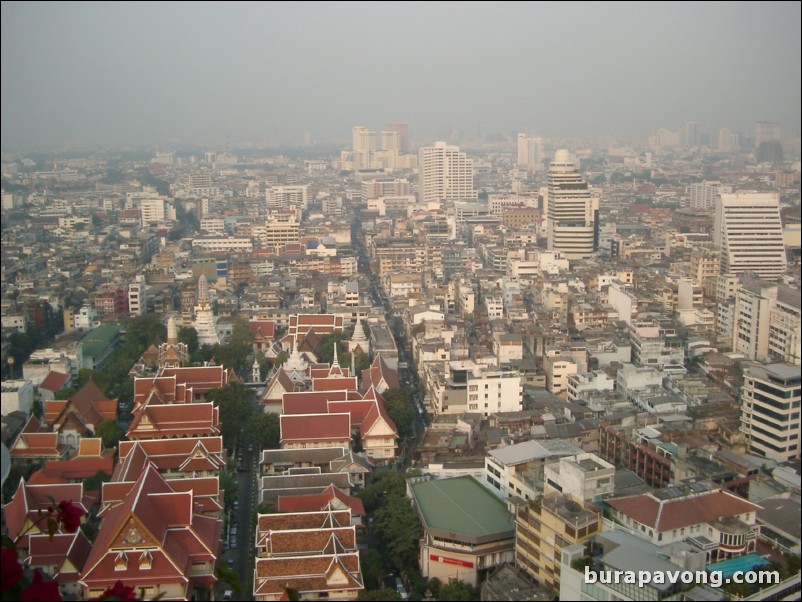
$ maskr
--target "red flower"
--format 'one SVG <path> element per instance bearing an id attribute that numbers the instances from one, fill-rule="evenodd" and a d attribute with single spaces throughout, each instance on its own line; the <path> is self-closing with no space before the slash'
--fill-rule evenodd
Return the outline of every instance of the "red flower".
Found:
<path id="1" fill-rule="evenodd" d="M 37 570 L 34 575 L 33 582 L 21 591 L 19 601 L 40 602 L 60 601 L 62 600 L 57 583 L 53 581 L 43 582 L 41 573 Z"/>
<path id="2" fill-rule="evenodd" d="M 1 568 L 0 589 L 3 595 L 9 590 L 15 587 L 21 579 L 23 574 L 23 570 L 18 560 L 17 551 L 13 548 L 3 547 L 0 551 Z"/>
<path id="3" fill-rule="evenodd" d="M 58 505 L 58 522 L 63 525 L 65 530 L 68 532 L 74 532 L 80 527 L 81 517 L 86 513 L 83 509 L 75 505 L 70 501 L 61 501 Z"/>
<path id="4" fill-rule="evenodd" d="M 99 600 L 110 600 L 133 601 L 139 600 L 134 592 L 134 588 L 123 584 L 120 580 L 117 580 L 113 587 L 106 590 L 103 593 L 99 598 Z"/>

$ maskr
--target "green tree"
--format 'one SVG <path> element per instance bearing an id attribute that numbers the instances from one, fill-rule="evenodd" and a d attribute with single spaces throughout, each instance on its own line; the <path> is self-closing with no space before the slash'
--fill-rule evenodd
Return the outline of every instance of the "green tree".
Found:
<path id="1" fill-rule="evenodd" d="M 355 361 L 352 360 L 354 367 L 354 376 L 360 377 L 363 370 L 370 368 L 370 360 L 368 356 L 363 352 L 359 351 L 356 355 Z"/>
<path id="2" fill-rule="evenodd" d="M 477 589 L 470 585 L 460 580 L 452 579 L 446 584 L 442 585 L 438 599 L 444 601 L 470 601 L 479 599 Z"/>
<path id="3" fill-rule="evenodd" d="M 359 601 L 375 601 L 379 602 L 384 601 L 396 601 L 401 599 L 398 593 L 395 589 L 387 588 L 383 588 L 381 589 L 367 589 L 359 592 L 357 599 Z"/>
<path id="4" fill-rule="evenodd" d="M 94 475 L 83 480 L 84 491 L 97 491 L 101 489 L 102 483 L 110 481 L 111 475 L 99 469 Z"/>
<path id="5" fill-rule="evenodd" d="M 107 419 L 102 422 L 98 427 L 95 436 L 100 437 L 105 448 L 112 448 L 116 447 L 120 439 L 124 437 L 125 431 L 119 426 L 115 420 Z"/>
<path id="6" fill-rule="evenodd" d="M 230 450 L 234 449 L 240 434 L 254 413 L 252 402 L 253 392 L 241 383 L 230 383 L 222 387 L 211 390 L 207 395 L 207 400 L 214 402 L 215 406 L 219 408 L 219 415 L 221 426 L 221 431 L 226 448 Z"/>
<path id="7" fill-rule="evenodd" d="M 387 497 L 385 502 L 374 514 L 373 530 L 385 558 L 389 559 L 394 568 L 405 573 L 414 570 L 418 563 L 419 543 L 422 532 L 418 517 L 409 500 L 405 495 L 392 495 Z"/>
<path id="8" fill-rule="evenodd" d="M 54 398 L 57 400 L 67 400 L 71 398 L 77 391 L 77 387 L 67 387 L 61 389 L 54 394 Z"/>
<path id="9" fill-rule="evenodd" d="M 183 326 L 178 329 L 178 338 L 179 342 L 186 344 L 189 356 L 194 356 L 199 350 L 198 332 L 192 327 Z"/>
<path id="10" fill-rule="evenodd" d="M 274 413 L 258 413 L 250 418 L 246 424 L 244 434 L 246 441 L 255 445 L 256 449 L 278 449 L 280 442 L 280 434 L 279 415 Z"/>
<path id="11" fill-rule="evenodd" d="M 238 497 L 239 487 L 235 478 L 230 473 L 224 473 L 219 476 L 220 488 L 224 493 L 225 505 L 229 508 Z"/>
<path id="12" fill-rule="evenodd" d="M 375 590 L 380 588 L 382 584 L 382 579 L 385 574 L 384 566 L 381 554 L 376 549 L 360 550 L 360 564 L 366 590 Z"/>
<path id="13" fill-rule="evenodd" d="M 367 512 L 371 513 L 381 505 L 381 502 L 389 496 L 406 496 L 406 481 L 403 474 L 393 471 L 387 471 L 379 474 L 369 485 L 367 485 L 359 495 L 365 506 Z"/>
<path id="14" fill-rule="evenodd" d="M 322 363 L 331 363 L 333 360 L 333 352 L 335 343 L 339 345 L 344 338 L 344 334 L 340 331 L 336 331 L 325 335 L 321 338 L 316 351 L 318 361 Z M 346 366 L 346 361 L 345 354 L 340 352 L 340 348 L 338 345 L 338 361 L 342 366 Z"/>
<path id="15" fill-rule="evenodd" d="M 411 437 L 414 433 L 414 416 L 411 405 L 409 401 L 408 393 L 405 389 L 395 388 L 391 388 L 384 391 L 382 395 L 387 413 L 394 421 L 398 430 L 399 436 L 402 438 Z"/>

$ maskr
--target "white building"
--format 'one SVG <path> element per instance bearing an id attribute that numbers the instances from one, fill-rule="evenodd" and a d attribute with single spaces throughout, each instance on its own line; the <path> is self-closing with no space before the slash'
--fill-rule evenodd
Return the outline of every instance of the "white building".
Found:
<path id="1" fill-rule="evenodd" d="M 448 145 L 444 142 L 436 142 L 435 146 L 419 148 L 419 202 L 426 203 L 433 201 L 438 202 L 445 198 L 458 199 L 478 199 L 478 194 L 474 187 L 474 173 L 473 162 L 456 146 Z"/>
<path id="2" fill-rule="evenodd" d="M 538 137 L 529 137 L 524 133 L 519 133 L 517 139 L 517 164 L 519 168 L 532 172 L 542 172 L 543 168 L 544 158 L 543 139 Z"/>
<path id="3" fill-rule="evenodd" d="M 432 403 L 437 414 L 457 414 L 465 412 L 481 413 L 485 416 L 503 412 L 513 412 L 522 410 L 522 393 L 521 378 L 518 372 L 513 370 L 500 370 L 494 367 L 478 365 L 469 360 L 464 361 L 453 361 L 445 365 L 445 371 L 432 386 Z"/>
<path id="4" fill-rule="evenodd" d="M 308 202 L 308 189 L 307 185 L 286 185 L 282 186 L 271 186 L 267 189 L 266 194 L 267 206 L 269 210 L 284 209 L 292 207 L 306 209 Z"/>
<path id="5" fill-rule="evenodd" d="M 561 149 L 556 152 L 549 170 L 549 184 L 544 209 L 547 219 L 547 249 L 561 252 L 566 259 L 571 260 L 589 258 L 593 256 L 597 250 L 597 239 L 598 199 L 592 196 L 587 184 L 582 178 L 576 164 L 567 150 Z"/>
<path id="6" fill-rule="evenodd" d="M 781 219 L 779 208 L 779 195 L 774 193 L 738 192 L 729 194 L 721 194 L 716 204 L 714 228 L 714 245 L 721 250 L 721 274 L 736 274 L 745 272 L 756 273 L 762 278 L 777 278 L 786 271 L 786 260 Z"/>
<path id="7" fill-rule="evenodd" d="M 558 493 L 583 502 L 587 501 L 593 502 L 612 495 L 615 487 L 614 478 L 616 469 L 613 465 L 592 453 L 585 453 L 574 456 L 562 457 L 556 462 L 546 464 L 544 471 L 544 495 Z"/>
<path id="8" fill-rule="evenodd" d="M 1 414 L 5 416 L 15 411 L 19 411 L 29 415 L 33 409 L 34 391 L 34 384 L 29 380 L 7 380 L 2 382 L 0 396 L 1 404 Z"/>
<path id="9" fill-rule="evenodd" d="M 801 362 L 802 349 L 800 336 L 802 304 L 799 291 L 781 284 L 776 284 L 741 275 L 735 294 L 735 300 L 731 312 L 729 339 L 734 351 L 744 354 L 750 360 L 768 360 L 784 362 L 799 366 Z M 726 307 L 720 313 L 725 316 Z"/>
<path id="10" fill-rule="evenodd" d="M 128 303 L 130 315 L 135 316 L 143 315 L 147 310 L 147 288 L 144 275 L 137 275 L 134 282 L 128 285 Z M 76 327 L 78 326 L 76 322 Z"/>
<path id="11" fill-rule="evenodd" d="M 557 439 L 548 439 L 540 441 L 531 440 L 495 449 L 489 452 L 485 458 L 485 478 L 483 484 L 501 498 L 506 499 L 510 496 L 516 496 L 526 500 L 533 499 L 540 493 L 547 463 L 558 462 L 560 457 L 581 455 L 583 450 L 568 441 Z"/>
<path id="12" fill-rule="evenodd" d="M 586 392 L 596 392 L 611 391 L 615 390 L 616 381 L 608 376 L 606 372 L 602 370 L 594 370 L 594 371 L 568 375 L 567 382 L 567 401 L 573 401 L 583 398 Z"/>
<path id="13" fill-rule="evenodd" d="M 782 462 L 798 460 L 800 456 L 800 384 L 802 380 L 799 367 L 786 364 L 779 363 L 770 365 L 750 364 L 744 368 L 744 382 L 741 399 L 741 430 L 747 438 L 750 453 Z"/>

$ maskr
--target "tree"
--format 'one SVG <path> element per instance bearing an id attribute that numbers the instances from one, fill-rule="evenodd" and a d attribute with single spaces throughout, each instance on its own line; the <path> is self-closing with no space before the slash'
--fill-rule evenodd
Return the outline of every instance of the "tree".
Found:
<path id="1" fill-rule="evenodd" d="M 414 433 L 414 415 L 409 400 L 407 390 L 396 388 L 391 388 L 384 391 L 382 395 L 386 411 L 395 423 L 401 438 L 411 437 Z"/>
<path id="2" fill-rule="evenodd" d="M 258 413 L 249 419 L 245 426 L 244 436 L 247 441 L 255 445 L 257 449 L 278 449 L 280 442 L 280 431 L 279 418 L 278 414 L 272 413 Z"/>
<path id="3" fill-rule="evenodd" d="M 114 420 L 108 419 L 102 422 L 98 427 L 95 436 L 100 437 L 105 448 L 111 448 L 116 447 L 120 439 L 124 437 L 125 431 Z"/>
<path id="4" fill-rule="evenodd" d="M 85 491 L 99 491 L 102 487 L 102 483 L 107 482 L 111 479 L 111 475 L 99 469 L 94 475 L 83 480 L 83 486 Z"/>
<path id="5" fill-rule="evenodd" d="M 360 591 L 357 597 L 357 601 L 396 601 L 401 599 L 398 593 L 395 589 L 387 588 L 383 588 L 381 589 L 368 589 Z"/>
<path id="6" fill-rule="evenodd" d="M 230 450 L 235 447 L 240 434 L 253 414 L 252 398 L 253 392 L 241 383 L 230 383 L 222 387 L 211 390 L 207 395 L 207 400 L 214 402 L 215 406 L 219 408 L 219 415 L 224 445 Z"/>
<path id="7" fill-rule="evenodd" d="M 198 334 L 195 328 L 183 326 L 178 329 L 178 341 L 187 345 L 188 354 L 191 356 L 195 355 L 199 349 L 199 345 Z"/>
<path id="8" fill-rule="evenodd" d="M 378 551 L 374 549 L 360 550 L 360 564 L 366 590 L 375 590 L 381 587 L 382 583 L 382 579 L 385 574 L 384 566 L 382 558 Z"/>
<path id="9" fill-rule="evenodd" d="M 224 473 L 219 476 L 220 488 L 224 493 L 225 503 L 229 508 L 238 497 L 239 486 L 236 480 L 229 473 Z"/>
<path id="10" fill-rule="evenodd" d="M 385 558 L 389 559 L 392 565 L 400 572 L 409 572 L 414 570 L 418 563 L 419 547 L 419 542 L 422 532 L 421 526 L 416 512 L 406 495 L 396 495 L 387 496 L 385 503 L 374 514 L 373 530 Z"/>
<path id="11" fill-rule="evenodd" d="M 460 580 L 452 579 L 440 588 L 438 600 L 447 601 L 470 601 L 478 599 L 476 588 Z"/>

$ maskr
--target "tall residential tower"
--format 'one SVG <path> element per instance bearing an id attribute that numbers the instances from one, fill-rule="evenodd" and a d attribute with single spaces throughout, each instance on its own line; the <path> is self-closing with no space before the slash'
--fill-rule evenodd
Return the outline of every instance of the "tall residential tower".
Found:
<path id="1" fill-rule="evenodd" d="M 544 210 L 547 217 L 547 235 L 548 249 L 560 252 L 565 259 L 573 260 L 593 257 L 598 248 L 598 199 L 593 197 L 587 183 L 582 178 L 576 164 L 571 158 L 569 151 L 562 149 L 556 152 L 549 169 L 548 188 Z"/>

